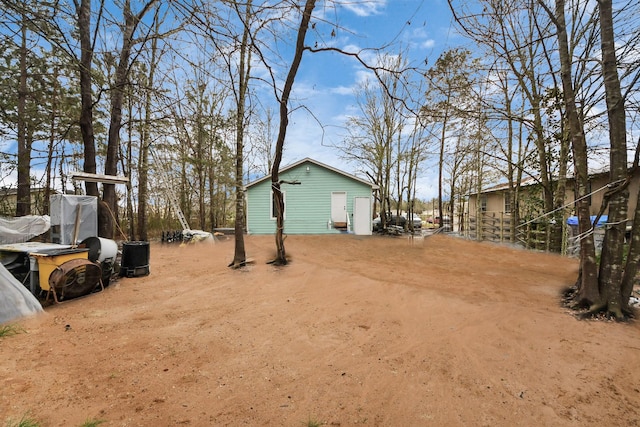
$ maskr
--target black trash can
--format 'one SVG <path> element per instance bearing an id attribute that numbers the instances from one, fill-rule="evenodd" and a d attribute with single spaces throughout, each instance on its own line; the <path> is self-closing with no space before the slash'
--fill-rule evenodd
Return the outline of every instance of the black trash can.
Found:
<path id="1" fill-rule="evenodd" d="M 120 276 L 133 277 L 146 276 L 150 272 L 149 267 L 150 251 L 149 242 L 143 241 L 132 241 L 122 243 L 122 254 L 120 266 Z"/>

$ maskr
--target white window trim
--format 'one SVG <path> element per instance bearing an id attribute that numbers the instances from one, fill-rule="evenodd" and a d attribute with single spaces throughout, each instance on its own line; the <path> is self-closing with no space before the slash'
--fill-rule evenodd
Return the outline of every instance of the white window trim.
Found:
<path id="1" fill-rule="evenodd" d="M 511 193 L 507 192 L 506 191 L 503 195 L 503 209 L 504 213 L 512 213 L 513 208 L 512 203 L 511 197 Z"/>

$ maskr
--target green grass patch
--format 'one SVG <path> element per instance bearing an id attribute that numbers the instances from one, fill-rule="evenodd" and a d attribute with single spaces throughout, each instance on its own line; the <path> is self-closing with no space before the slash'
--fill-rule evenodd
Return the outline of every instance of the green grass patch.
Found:
<path id="1" fill-rule="evenodd" d="M 307 427 L 319 427 L 324 424 L 322 423 L 324 422 L 313 419 L 310 417 L 308 421 L 305 423 L 303 424 Z"/>
<path id="2" fill-rule="evenodd" d="M 24 415 L 20 420 L 16 420 L 8 419 L 5 425 L 7 427 L 40 427 L 40 423 L 28 415 Z M 81 427 L 96 427 L 106 422 L 105 420 L 97 420 L 89 419 L 79 426 Z"/>
<path id="3" fill-rule="evenodd" d="M 6 337 L 27 332 L 21 326 L 14 324 L 6 324 L 8 325 L 4 325 L 0 326 L 0 338 Z"/>
<path id="4" fill-rule="evenodd" d="M 80 427 L 95 427 L 106 422 L 105 420 L 88 420 L 83 423 Z"/>
<path id="5" fill-rule="evenodd" d="M 20 420 L 16 421 L 9 419 L 6 423 L 6 427 L 40 427 L 40 423 L 34 419 L 27 415 L 24 415 Z"/>

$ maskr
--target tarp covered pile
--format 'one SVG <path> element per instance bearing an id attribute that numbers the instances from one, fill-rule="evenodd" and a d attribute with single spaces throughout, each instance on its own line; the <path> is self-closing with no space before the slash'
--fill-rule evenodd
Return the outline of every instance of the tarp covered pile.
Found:
<path id="1" fill-rule="evenodd" d="M 10 273 L 1 262 L 0 265 L 0 324 L 25 316 L 37 313 L 43 311 L 42 307 L 37 298 Z M 0 244 L 12 244 L 25 242 L 48 231 L 51 226 L 50 216 L 35 216 L 31 215 L 13 218 L 0 217 Z"/>
<path id="2" fill-rule="evenodd" d="M 28 289 L 24 286 L 0 263 L 0 324 L 25 316 L 37 313 L 43 311 L 42 307 L 36 297 L 30 293 Z"/>
<path id="3" fill-rule="evenodd" d="M 48 231 L 51 225 L 51 221 L 49 216 L 42 216 L 28 215 L 30 216 L 16 217 L 14 218 L 0 217 L 0 244 L 9 244 L 25 242 Z"/>

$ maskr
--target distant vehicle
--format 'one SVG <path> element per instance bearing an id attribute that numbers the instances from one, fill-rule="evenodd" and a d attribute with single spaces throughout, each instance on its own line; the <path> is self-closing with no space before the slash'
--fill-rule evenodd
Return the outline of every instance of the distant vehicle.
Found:
<path id="1" fill-rule="evenodd" d="M 393 215 L 390 211 L 386 216 L 387 222 L 387 227 L 393 226 L 398 227 L 404 229 L 406 222 L 406 218 L 402 216 Z M 383 229 L 380 215 L 373 220 L 373 231 L 382 231 Z"/>
<path id="2" fill-rule="evenodd" d="M 422 219 L 417 215 L 413 214 L 412 217 L 412 222 L 414 230 L 423 228 L 422 227 Z"/>
<path id="3" fill-rule="evenodd" d="M 379 217 L 374 218 L 372 222 L 372 227 L 374 232 L 381 231 L 382 231 L 381 218 L 381 217 L 377 216 Z"/>
<path id="4" fill-rule="evenodd" d="M 407 218 L 403 215 L 398 216 L 392 213 L 387 213 L 387 227 L 397 227 L 403 229 L 407 228 Z M 420 217 L 416 215 L 413 215 L 412 220 L 414 230 L 422 228 L 422 221 Z M 381 217 L 376 217 L 373 221 L 373 231 L 382 231 Z"/>
<path id="5" fill-rule="evenodd" d="M 399 227 L 404 229 L 407 223 L 407 218 L 403 216 L 398 216 L 394 214 L 392 214 L 387 217 L 388 221 L 388 226 L 394 226 Z"/>

